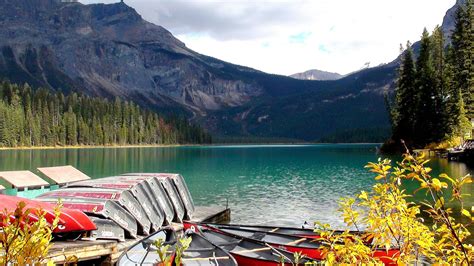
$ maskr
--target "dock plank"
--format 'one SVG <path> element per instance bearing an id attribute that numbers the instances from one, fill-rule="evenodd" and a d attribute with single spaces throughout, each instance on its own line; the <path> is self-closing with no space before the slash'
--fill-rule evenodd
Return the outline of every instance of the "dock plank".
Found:
<path id="1" fill-rule="evenodd" d="M 117 242 L 112 240 L 105 240 L 85 241 L 79 240 L 72 242 L 55 242 L 50 250 L 49 254 L 47 259 L 59 264 L 64 263 L 68 261 L 85 261 L 92 260 L 100 258 L 104 256 L 108 256 L 113 253 L 117 251 Z"/>
<path id="2" fill-rule="evenodd" d="M 41 172 L 56 183 L 56 184 L 61 185 L 79 181 L 87 180 L 91 179 L 91 178 L 77 169 L 70 165 L 66 166 L 62 166 L 50 167 L 37 168 Z"/>
<path id="3" fill-rule="evenodd" d="M 0 172 L 0 178 L 12 186 L 12 188 L 35 188 L 45 186 L 49 186 L 50 184 L 35 174 L 29 171 L 2 171 L 4 172 Z"/>

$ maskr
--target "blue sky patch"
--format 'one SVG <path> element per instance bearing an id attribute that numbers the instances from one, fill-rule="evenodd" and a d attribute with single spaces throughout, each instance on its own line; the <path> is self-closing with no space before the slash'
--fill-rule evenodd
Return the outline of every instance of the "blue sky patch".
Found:
<path id="1" fill-rule="evenodd" d="M 289 41 L 293 43 L 303 43 L 310 37 L 312 33 L 310 32 L 302 32 L 297 34 L 289 36 Z"/>

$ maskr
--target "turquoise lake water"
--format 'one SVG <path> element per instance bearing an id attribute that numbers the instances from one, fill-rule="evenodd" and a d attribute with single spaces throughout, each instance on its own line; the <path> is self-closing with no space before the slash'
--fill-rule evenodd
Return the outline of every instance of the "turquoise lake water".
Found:
<path id="1" fill-rule="evenodd" d="M 289 225 L 300 225 L 305 221 L 311 222 L 315 221 L 328 222 L 336 226 L 343 225 L 337 214 L 337 201 L 344 196 L 351 196 L 361 190 L 368 190 L 373 183 L 373 176 L 363 168 L 368 161 L 377 161 L 376 144 L 344 144 L 336 145 L 327 145 L 263 145 L 167 147 L 66 149 L 44 150 L 8 150 L 0 151 L 0 171 L 15 170 L 30 170 L 38 174 L 37 167 L 65 165 L 72 165 L 93 178 L 116 175 L 128 172 L 170 172 L 181 173 L 185 178 L 197 205 L 228 205 L 232 210 L 232 222 Z M 469 173 L 474 173 L 474 169 L 462 163 L 448 162 L 444 159 L 434 159 L 430 164 L 435 173 L 445 172 L 455 177 Z M 472 196 L 467 201 L 467 206 L 474 206 Z"/>

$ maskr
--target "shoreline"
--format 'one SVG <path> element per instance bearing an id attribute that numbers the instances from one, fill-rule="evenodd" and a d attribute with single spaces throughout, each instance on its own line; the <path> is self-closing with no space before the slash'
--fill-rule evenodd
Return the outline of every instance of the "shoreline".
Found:
<path id="1" fill-rule="evenodd" d="M 191 146 L 200 146 L 203 144 L 145 144 L 141 145 L 136 145 L 85 145 L 63 146 L 40 146 L 18 147 L 0 147 L 0 151 L 13 150 L 48 150 L 71 149 L 89 149 L 110 148 L 141 148 L 154 147 L 158 148 L 163 147 L 168 147 Z"/>
<path id="2" fill-rule="evenodd" d="M 129 145 L 85 145 L 63 146 L 40 146 L 18 147 L 0 147 L 0 151 L 17 150 L 49 150 L 72 149 L 99 149 L 114 148 L 118 149 L 125 148 L 160 148 L 183 147 L 215 146 L 266 146 L 279 145 L 283 146 L 300 145 L 368 145 L 370 144 L 379 145 L 382 143 L 316 143 L 306 142 L 284 143 L 279 142 L 275 143 L 223 143 L 201 144 L 147 144 L 139 145 L 141 144 Z"/>

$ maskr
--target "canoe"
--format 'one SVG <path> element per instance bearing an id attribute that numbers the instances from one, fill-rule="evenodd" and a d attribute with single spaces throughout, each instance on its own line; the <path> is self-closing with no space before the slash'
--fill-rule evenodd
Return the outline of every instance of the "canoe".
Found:
<path id="1" fill-rule="evenodd" d="M 191 219 L 195 211 L 195 207 L 193 199 L 191 194 L 188 188 L 183 176 L 179 174 L 173 174 L 171 178 L 173 181 L 180 195 L 186 209 L 186 211 L 187 219 Z"/>
<path id="2" fill-rule="evenodd" d="M 185 235 L 192 238 L 189 248 L 185 250 L 182 256 L 182 261 L 181 265 L 188 266 L 209 265 L 236 266 L 237 263 L 233 257 L 228 252 L 213 244 L 202 236 L 192 232 L 187 232 Z M 175 233 L 171 231 L 166 231 L 162 230 L 153 234 L 137 243 L 122 254 L 116 264 L 120 266 L 133 265 L 156 265 L 160 260 L 153 243 L 160 238 L 166 242 L 165 245 L 169 245 L 171 246 L 169 250 L 170 253 L 174 252 L 176 241 Z"/>
<path id="3" fill-rule="evenodd" d="M 167 195 L 171 202 L 174 210 L 175 215 L 175 221 L 181 223 L 185 217 L 186 213 L 185 207 L 180 195 L 173 183 L 173 181 L 167 177 L 159 176 L 161 174 L 147 173 L 132 173 L 128 174 L 124 174 L 123 176 L 139 176 L 145 178 L 153 178 L 162 185 L 165 190 Z"/>
<path id="4" fill-rule="evenodd" d="M 316 233 L 308 234 L 307 230 L 312 230 L 310 229 L 303 229 L 286 227 L 286 228 L 277 227 L 270 230 L 271 226 L 254 226 L 234 225 L 212 224 L 207 224 L 207 226 L 219 229 L 227 233 L 249 238 L 268 243 L 274 246 L 284 247 L 284 249 L 293 252 L 301 252 L 311 258 L 318 259 L 322 258 L 321 252 L 317 248 L 312 251 L 307 249 L 310 244 L 320 246 L 319 242 L 314 242 L 314 239 L 319 238 Z M 394 265 L 395 261 L 393 258 L 396 258 L 399 254 L 399 249 L 389 249 L 388 251 L 384 249 L 375 249 L 373 252 L 373 257 L 377 257 L 386 265 Z M 292 245 L 287 245 L 289 240 Z M 299 234 L 303 232 L 307 232 L 304 234 Z M 308 244 L 303 246 L 304 243 Z M 276 229 L 282 229 L 280 230 L 274 230 Z M 296 245 L 293 243 L 299 243 Z"/>
<path id="5" fill-rule="evenodd" d="M 206 223 L 206 225 L 212 226 L 220 228 L 237 228 L 258 231 L 265 232 L 269 232 L 295 236 L 316 239 L 321 236 L 312 229 L 306 228 L 289 227 L 275 226 L 253 225 L 228 224 L 220 224 Z"/>
<path id="6" fill-rule="evenodd" d="M 185 217 L 185 208 L 180 196 L 175 187 L 170 179 L 162 177 L 155 177 L 163 186 L 170 199 L 172 203 L 179 222 L 183 221 Z"/>
<path id="7" fill-rule="evenodd" d="M 266 243 L 274 247 L 280 248 L 292 253 L 296 252 L 300 252 L 309 258 L 316 259 L 322 259 L 323 257 L 321 250 L 318 248 L 322 245 L 320 243 L 308 238 L 281 234 L 276 233 L 256 231 L 237 228 L 221 228 L 210 226 L 210 228 L 214 228 L 227 234 L 250 239 Z"/>
<path id="8" fill-rule="evenodd" d="M 259 266 L 277 266 L 282 265 L 281 260 L 284 259 L 284 265 L 292 265 L 295 260 L 294 254 L 266 244 L 261 242 L 250 239 L 240 237 L 235 235 L 227 234 L 221 231 L 213 229 L 209 227 L 191 224 L 191 227 L 189 224 L 185 226 L 191 228 L 215 245 L 216 245 L 229 252 L 237 261 L 238 265 Z M 305 262 L 309 262 L 309 259 L 302 259 L 300 262 L 303 266 Z"/>
<path id="9" fill-rule="evenodd" d="M 209 225 L 221 228 L 237 228 L 251 230 L 256 231 L 276 233 L 293 236 L 304 237 L 310 239 L 318 239 L 321 237 L 319 233 L 315 232 L 314 229 L 308 228 L 289 227 L 281 226 L 276 226 L 254 225 L 227 224 L 220 224 L 206 223 L 204 224 Z M 356 235 L 363 235 L 368 232 L 362 231 L 350 231 L 351 234 Z M 335 230 L 334 233 L 337 234 L 341 234 L 345 231 L 339 230 Z M 369 241 L 367 241 L 366 245 L 370 245 Z"/>
<path id="10" fill-rule="evenodd" d="M 38 198 L 44 197 L 65 198 L 90 198 L 115 201 L 134 216 L 138 223 L 139 227 L 138 233 L 141 235 L 148 235 L 150 231 L 151 227 L 151 223 L 148 217 L 140 204 L 133 196 L 129 191 L 123 190 L 110 189 L 98 188 L 63 188 L 56 190 L 52 191 L 41 194 Z"/>
<path id="11" fill-rule="evenodd" d="M 61 198 L 63 206 L 69 208 L 79 210 L 89 215 L 97 216 L 110 219 L 115 222 L 125 230 L 127 237 L 135 238 L 137 237 L 138 225 L 136 219 L 127 211 L 114 201 L 108 200 L 104 201 L 99 199 L 81 198 Z M 52 203 L 57 202 L 58 198 L 50 197 L 42 197 L 37 199 L 44 202 Z"/>
<path id="12" fill-rule="evenodd" d="M 237 266 L 237 263 L 233 256 L 228 252 L 214 244 L 202 236 L 193 232 L 189 232 L 185 235 L 192 238 L 191 244 L 187 250 L 183 253 L 182 260 L 182 265 L 187 266 L 209 265 L 230 266 Z"/>
<path id="13" fill-rule="evenodd" d="M 168 173 L 135 173 L 131 174 L 125 174 L 129 175 L 152 176 L 162 178 L 167 178 L 171 180 L 175 187 L 184 205 L 185 209 L 185 219 L 191 219 L 193 214 L 195 210 L 195 206 L 190 192 L 184 179 L 182 175 L 178 174 Z"/>
<path id="14" fill-rule="evenodd" d="M 77 238 L 77 236 L 83 233 L 92 231 L 97 229 L 95 225 L 86 214 L 78 210 L 63 207 L 60 211 L 58 226 L 54 229 L 53 233 L 58 237 L 67 238 Z M 41 209 L 46 212 L 45 218 L 51 225 L 55 218 L 54 210 L 57 202 L 51 204 L 19 197 L 3 195 L 0 195 L 1 208 L 0 217 L 4 216 L 5 212 L 10 213 L 14 212 L 19 202 L 22 201 L 26 203 L 25 209 L 30 209 L 30 216 L 31 222 L 34 222 L 38 220 L 37 214 L 39 209 Z"/>
<path id="15" fill-rule="evenodd" d="M 151 224 L 152 231 L 156 231 L 160 229 L 163 224 L 164 220 L 164 216 L 161 211 L 157 210 L 152 199 L 152 194 L 146 189 L 144 185 L 140 184 L 133 183 L 127 182 L 121 182 L 118 180 L 113 181 L 109 180 L 96 179 L 94 180 L 82 181 L 73 183 L 68 185 L 68 187 L 86 187 L 105 188 L 129 191 L 138 201 L 141 205 L 150 220 Z"/>
<path id="16" fill-rule="evenodd" d="M 156 240 L 161 239 L 165 240 L 165 245 L 175 243 L 175 237 L 173 232 L 168 230 L 161 230 L 154 233 L 140 241 L 126 250 L 119 258 L 116 265 L 121 266 L 149 265 L 156 265 L 159 261 L 159 257 L 153 244 Z M 174 257 L 174 253 L 172 256 Z"/>
<path id="17" fill-rule="evenodd" d="M 97 227 L 97 230 L 92 231 L 90 237 L 91 238 L 95 240 L 98 239 L 112 240 L 116 240 L 121 242 L 125 241 L 125 230 L 112 220 L 106 219 L 90 216 L 89 218 L 92 220 Z"/>
<path id="18" fill-rule="evenodd" d="M 164 213 L 165 217 L 165 224 L 170 224 L 174 221 L 179 221 L 175 217 L 176 215 L 172 204 L 170 199 L 163 186 L 156 179 L 152 177 L 140 176 L 132 176 L 122 175 L 115 178 L 122 180 L 126 180 L 130 181 L 131 180 L 145 182 L 145 186 L 149 187 L 149 191 L 153 194 L 153 200 L 155 200 L 155 204 L 157 204 Z"/>

